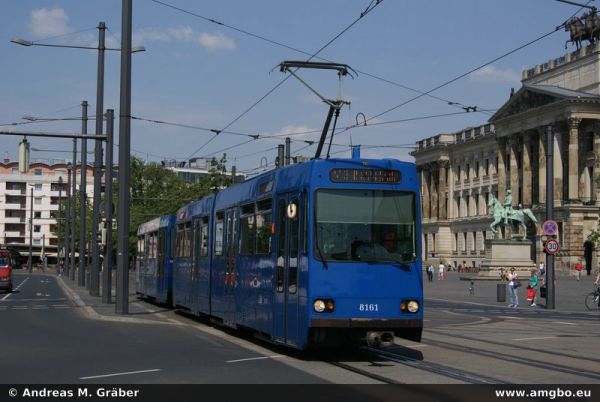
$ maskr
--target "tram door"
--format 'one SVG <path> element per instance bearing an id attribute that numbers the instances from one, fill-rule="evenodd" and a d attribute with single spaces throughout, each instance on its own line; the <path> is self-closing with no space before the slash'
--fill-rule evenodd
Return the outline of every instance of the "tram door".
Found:
<path id="1" fill-rule="evenodd" d="M 302 211 L 301 200 L 294 192 L 278 197 L 277 219 L 276 226 L 278 235 L 275 286 L 274 336 L 278 340 L 291 345 L 297 344 L 299 333 L 298 280 L 298 268 L 300 245 L 299 231 L 300 211 Z"/>

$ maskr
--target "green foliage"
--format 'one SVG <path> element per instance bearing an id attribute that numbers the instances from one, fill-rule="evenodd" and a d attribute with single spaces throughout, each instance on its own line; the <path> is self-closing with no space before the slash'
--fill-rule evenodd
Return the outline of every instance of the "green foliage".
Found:
<path id="1" fill-rule="evenodd" d="M 231 184 L 231 178 L 226 176 L 226 156 L 225 154 L 218 160 L 213 157 L 209 174 L 198 181 L 193 183 L 185 182 L 174 172 L 157 163 L 146 163 L 137 157 L 132 157 L 130 163 L 130 218 L 129 251 L 130 255 L 134 255 L 136 246 L 137 228 L 141 224 L 162 215 L 169 214 L 175 214 L 177 210 L 188 203 L 198 200 Z M 58 228 L 59 245 L 64 243 L 64 220 L 67 200 L 63 200 L 60 213 L 56 216 L 63 218 Z M 91 200 L 88 200 L 86 208 L 87 238 L 91 239 L 92 212 Z M 113 189 L 114 220 L 117 219 L 118 184 L 116 180 L 112 183 Z M 77 212 L 76 221 L 76 243 L 79 243 L 79 212 Z M 113 247 L 116 247 L 116 225 L 113 225 Z M 79 191 L 76 195 L 76 211 L 79 211 Z M 103 217 L 104 211 L 101 211 Z"/>

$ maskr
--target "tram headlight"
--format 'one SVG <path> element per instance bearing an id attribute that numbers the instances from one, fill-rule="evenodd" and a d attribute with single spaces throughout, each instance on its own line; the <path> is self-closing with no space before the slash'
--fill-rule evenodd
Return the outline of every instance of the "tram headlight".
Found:
<path id="1" fill-rule="evenodd" d="M 314 301 L 313 307 L 315 312 L 320 313 L 324 312 L 326 307 L 324 300 L 318 299 Z"/>
<path id="2" fill-rule="evenodd" d="M 418 301 L 414 300 L 403 300 L 400 304 L 400 308 L 402 312 L 407 313 L 405 312 L 415 313 L 419 311 L 419 305 Z"/>
<path id="3" fill-rule="evenodd" d="M 334 300 L 332 299 L 316 299 L 313 304 L 314 311 L 318 313 L 331 313 L 334 311 L 335 305 Z"/>

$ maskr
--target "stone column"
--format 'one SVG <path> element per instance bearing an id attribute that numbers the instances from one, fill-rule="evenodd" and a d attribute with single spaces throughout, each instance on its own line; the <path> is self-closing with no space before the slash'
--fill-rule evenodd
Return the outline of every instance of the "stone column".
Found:
<path id="1" fill-rule="evenodd" d="M 563 163 L 562 134 L 559 130 L 554 130 L 553 159 L 553 170 L 554 178 L 553 182 L 554 196 L 554 207 L 563 206 L 563 186 L 564 182 L 563 171 Z"/>
<path id="2" fill-rule="evenodd" d="M 498 190 L 498 197 L 500 198 L 504 196 L 506 189 L 506 181 L 505 158 L 505 151 L 506 143 L 504 139 L 500 138 L 498 141 L 498 161 L 497 168 Z"/>
<path id="3" fill-rule="evenodd" d="M 430 206 L 429 207 L 430 202 L 429 191 L 429 165 L 424 165 L 421 170 L 422 174 L 421 179 L 421 183 L 423 191 L 423 197 L 422 201 L 423 207 L 422 214 L 423 219 L 428 219 L 430 216 L 429 210 Z"/>
<path id="4" fill-rule="evenodd" d="M 431 212 L 430 219 L 438 219 L 438 192 L 437 185 L 438 165 L 439 164 L 435 163 L 430 164 L 431 168 L 430 173 L 430 214 Z"/>
<path id="5" fill-rule="evenodd" d="M 546 192 L 546 134 L 543 128 L 537 128 L 538 138 L 538 200 L 537 204 L 545 204 Z"/>
<path id="6" fill-rule="evenodd" d="M 595 179 L 598 174 L 600 174 L 600 124 L 596 123 L 594 126 L 594 141 L 593 145 L 594 157 L 594 171 L 593 169 L 594 176 L 592 182 L 592 187 L 593 189 L 592 196 L 596 201 L 600 200 L 600 187 Z"/>
<path id="7" fill-rule="evenodd" d="M 439 207 L 439 220 L 447 220 L 447 212 L 446 205 L 447 193 L 446 172 L 448 168 L 449 164 L 449 160 L 441 160 L 439 164 L 439 200 L 440 198 Z"/>
<path id="8" fill-rule="evenodd" d="M 524 208 L 530 208 L 532 204 L 532 177 L 531 156 L 530 152 L 531 146 L 531 134 L 525 134 L 522 148 L 523 150 L 522 154 L 523 162 L 522 160 L 523 174 L 523 204 Z"/>
<path id="9" fill-rule="evenodd" d="M 582 119 L 577 118 L 568 118 L 569 133 L 568 154 L 568 197 L 569 202 L 579 202 L 579 159 L 584 157 L 579 154 L 579 127 Z"/>
<path id="10" fill-rule="evenodd" d="M 510 178 L 510 187 L 512 194 L 512 206 L 514 207 L 518 204 L 519 196 L 519 173 L 517 159 L 518 137 L 514 134 L 509 140 Z"/>

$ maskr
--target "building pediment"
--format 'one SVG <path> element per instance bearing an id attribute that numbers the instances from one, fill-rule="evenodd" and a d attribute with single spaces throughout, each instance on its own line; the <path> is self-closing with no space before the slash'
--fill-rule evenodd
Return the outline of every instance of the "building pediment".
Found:
<path id="1" fill-rule="evenodd" d="M 494 123 L 500 120 L 532 110 L 536 109 L 558 102 L 566 100 L 580 101 L 585 100 L 591 100 L 600 101 L 600 96 L 585 92 L 572 90 L 550 85 L 539 85 L 525 84 L 489 119 L 490 123 Z"/>

